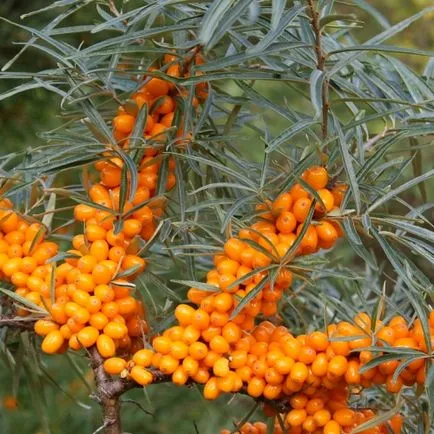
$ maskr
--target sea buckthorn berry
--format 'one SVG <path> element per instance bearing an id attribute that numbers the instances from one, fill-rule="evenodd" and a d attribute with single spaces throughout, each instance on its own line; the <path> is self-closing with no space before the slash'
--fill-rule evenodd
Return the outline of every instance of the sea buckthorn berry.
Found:
<path id="1" fill-rule="evenodd" d="M 318 166 L 313 166 L 306 170 L 305 175 L 305 181 L 315 190 L 319 190 L 325 188 L 328 182 L 328 175 L 327 171 L 324 167 Z"/>
<path id="2" fill-rule="evenodd" d="M 42 342 L 41 346 L 42 350 L 43 351 L 48 354 L 53 354 L 57 352 L 62 346 L 64 342 L 64 338 L 60 331 L 56 330 L 52 330 L 54 331 L 51 331 L 47 334 Z"/>
<path id="3" fill-rule="evenodd" d="M 128 331 L 127 327 L 123 324 L 112 321 L 111 321 L 103 328 L 104 334 L 105 334 L 113 339 L 120 339 L 124 337 L 128 332 Z"/>
<path id="4" fill-rule="evenodd" d="M 45 336 L 52 331 L 55 331 L 59 329 L 59 327 L 56 323 L 49 320 L 38 320 L 35 324 L 34 329 L 36 333 L 37 334 L 41 336 Z"/>
<path id="5" fill-rule="evenodd" d="M 165 354 L 169 354 L 171 350 L 171 347 L 172 343 L 171 339 L 165 336 L 159 336 L 155 337 L 152 343 L 154 350 L 160 353 Z"/>
<path id="6" fill-rule="evenodd" d="M 170 355 L 164 355 L 161 359 L 160 363 L 159 368 L 164 374 L 169 374 L 167 375 L 173 374 L 178 367 L 179 365 L 179 360 L 176 359 Z"/>
<path id="7" fill-rule="evenodd" d="M 151 366 L 152 362 L 153 351 L 149 349 L 142 349 L 138 351 L 133 355 L 133 362 L 137 365 L 139 365 L 146 368 L 150 366 Z"/>
<path id="8" fill-rule="evenodd" d="M 290 193 L 286 192 L 278 196 L 272 204 L 272 214 L 276 217 L 278 217 L 282 212 L 291 210 L 293 202 L 293 199 Z"/>
<path id="9" fill-rule="evenodd" d="M 352 410 L 347 408 L 343 408 L 343 409 L 338 410 L 333 414 L 333 418 L 340 426 L 345 427 L 351 426 L 354 424 L 356 413 Z"/>
<path id="10" fill-rule="evenodd" d="M 226 353 L 228 352 L 230 348 L 229 344 L 223 336 L 215 336 L 211 339 L 210 344 L 210 348 L 217 353 L 222 354 Z"/>
<path id="11" fill-rule="evenodd" d="M 113 125 L 114 129 L 127 134 L 132 132 L 135 122 L 135 117 L 131 115 L 127 114 L 120 114 L 122 115 L 116 116 L 113 120 Z"/>
<path id="12" fill-rule="evenodd" d="M 183 304 L 179 304 L 175 309 L 175 316 L 178 321 L 182 326 L 186 326 L 191 324 L 195 310 L 190 306 Z"/>
<path id="13" fill-rule="evenodd" d="M 308 368 L 307 367 L 304 363 L 300 362 L 296 362 L 293 366 L 290 373 L 290 379 L 295 382 L 299 383 L 303 383 L 307 378 L 309 374 Z"/>
<path id="14" fill-rule="evenodd" d="M 331 211 L 334 205 L 334 199 L 333 195 L 330 191 L 330 190 L 324 188 L 317 191 L 318 195 L 323 203 L 319 202 L 315 205 L 315 210 L 322 213 Z"/>
<path id="15" fill-rule="evenodd" d="M 183 342 L 180 341 L 176 341 L 171 343 L 171 345 L 170 354 L 176 359 L 180 360 L 186 358 L 189 353 L 189 347 Z"/>
<path id="16" fill-rule="evenodd" d="M 293 207 L 292 212 L 296 220 L 300 223 L 304 222 L 306 219 L 309 212 L 310 206 L 311 208 L 312 201 L 310 198 L 306 197 L 302 197 L 298 199 L 294 203 Z"/>
<path id="17" fill-rule="evenodd" d="M 245 249 L 245 243 L 242 241 L 236 238 L 231 238 L 225 243 L 224 248 L 224 250 L 227 256 L 231 259 L 235 261 L 239 261 L 241 256 L 242 251 Z"/>
<path id="18" fill-rule="evenodd" d="M 130 374 L 131 378 L 137 383 L 143 386 L 145 386 L 152 383 L 153 381 L 153 377 L 152 373 L 148 370 L 142 367 L 143 366 L 136 365 L 131 369 Z"/>
<path id="19" fill-rule="evenodd" d="M 94 257 L 97 262 L 102 261 L 107 259 L 109 254 L 109 247 L 108 243 L 104 240 L 98 240 L 94 242 L 93 242 L 90 247 L 90 254 Z"/>
<path id="20" fill-rule="evenodd" d="M 106 372 L 111 375 L 118 375 L 126 368 L 127 364 L 127 363 L 124 359 L 117 357 L 113 357 L 104 361 L 103 367 Z"/>
<path id="21" fill-rule="evenodd" d="M 299 200 L 301 198 L 307 198 L 309 197 L 309 193 L 298 183 L 297 183 L 292 186 L 289 192 L 294 202 L 294 206 L 295 206 L 295 202 Z"/>
<path id="22" fill-rule="evenodd" d="M 341 434 L 341 428 L 339 424 L 336 421 L 332 420 L 334 421 L 330 421 L 325 424 L 323 432 L 325 434 Z"/>
<path id="23" fill-rule="evenodd" d="M 208 346 L 201 342 L 196 342 L 192 344 L 191 344 L 189 348 L 189 353 L 192 358 L 196 360 L 200 360 L 204 359 L 207 355 L 208 351 Z"/>
<path id="24" fill-rule="evenodd" d="M 293 213 L 289 211 L 282 211 L 276 221 L 276 226 L 280 233 L 286 234 L 290 234 L 291 233 L 295 230 L 297 225 L 297 221 Z"/>
<path id="25" fill-rule="evenodd" d="M 338 183 L 333 187 L 332 192 L 334 198 L 334 202 L 335 206 L 340 206 L 342 202 L 348 188 L 349 187 L 344 184 L 340 183 Z"/>
<path id="26" fill-rule="evenodd" d="M 336 377 L 344 375 L 348 367 L 348 361 L 344 356 L 340 355 L 336 355 L 329 361 L 328 368 L 328 373 Z"/>
<path id="27" fill-rule="evenodd" d="M 99 240 L 105 240 L 107 231 L 100 226 L 95 224 L 87 224 L 86 227 L 85 234 L 87 239 L 91 242 L 93 242 Z"/>
<path id="28" fill-rule="evenodd" d="M 335 228 L 330 222 L 323 220 L 317 225 L 315 225 L 315 228 L 318 235 L 319 240 L 324 242 L 329 243 L 332 245 L 335 243 L 338 237 L 338 234 Z"/>
<path id="29" fill-rule="evenodd" d="M 101 312 L 97 312 L 93 314 L 92 314 L 89 319 L 89 324 L 99 330 L 102 330 L 106 325 L 109 321 L 108 317 Z"/>
<path id="30" fill-rule="evenodd" d="M 116 346 L 114 340 L 110 337 L 104 334 L 100 334 L 97 338 L 96 342 L 97 348 L 98 351 L 101 356 L 105 358 L 113 357 L 115 355 L 116 351 Z M 78 337 L 80 340 L 79 336 Z"/>
<path id="31" fill-rule="evenodd" d="M 302 409 L 293 409 L 288 412 L 288 413 L 285 419 L 286 423 L 292 427 L 297 427 L 302 425 L 305 420 L 307 416 L 306 410 Z"/>
<path id="32" fill-rule="evenodd" d="M 86 348 L 88 348 L 96 343 L 97 339 L 99 335 L 99 331 L 95 328 L 91 326 L 87 326 L 80 330 L 77 334 L 77 338 L 82 346 Z"/>

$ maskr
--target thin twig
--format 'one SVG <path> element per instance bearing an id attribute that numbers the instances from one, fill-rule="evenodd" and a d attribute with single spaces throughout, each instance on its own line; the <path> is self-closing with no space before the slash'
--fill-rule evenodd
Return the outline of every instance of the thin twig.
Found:
<path id="1" fill-rule="evenodd" d="M 7 327 L 19 329 L 24 330 L 32 330 L 34 326 L 35 319 L 14 318 L 6 317 L 0 317 L 0 328 L 3 327 Z"/>
<path id="2" fill-rule="evenodd" d="M 325 70 L 325 66 L 326 56 L 323 50 L 321 36 L 320 17 L 319 13 L 314 6 L 313 0 L 307 0 L 309 6 L 311 17 L 311 22 L 313 30 L 314 31 L 316 40 L 315 45 L 315 49 L 317 60 L 317 66 L 318 70 L 323 71 Z M 327 138 L 328 132 L 328 115 L 329 103 L 328 99 L 329 95 L 329 81 L 326 77 L 323 82 L 322 91 L 322 136 L 323 140 Z"/>

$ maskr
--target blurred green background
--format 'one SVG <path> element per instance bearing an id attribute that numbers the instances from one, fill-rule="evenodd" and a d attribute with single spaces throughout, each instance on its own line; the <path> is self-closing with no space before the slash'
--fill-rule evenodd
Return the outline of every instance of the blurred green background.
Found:
<path id="1" fill-rule="evenodd" d="M 11 374 L 0 359 L 0 434 L 32 434 L 48 432 L 55 434 L 90 433 L 98 427 L 100 413 L 95 404 L 89 397 L 92 379 L 83 356 L 71 355 L 67 361 L 63 356 L 44 358 L 42 368 L 50 375 L 52 380 L 39 370 L 37 363 L 24 367 L 18 376 L 21 381 L 12 381 Z M 124 431 L 136 434 L 141 433 L 157 434 L 182 433 L 218 434 L 218 429 L 231 426 L 231 421 L 243 415 L 253 407 L 253 402 L 246 398 L 232 402 L 226 397 L 220 397 L 218 404 L 205 402 L 196 388 L 177 388 L 168 384 L 130 392 L 125 398 L 126 402 L 123 406 Z M 12 152 L 39 145 L 43 143 L 37 134 L 59 125 L 58 112 L 59 98 L 41 89 L 17 95 L 12 98 L 0 101 L 0 156 Z M 2 0 L 0 4 L 0 16 L 33 27 L 40 28 L 46 23 L 47 15 L 41 14 L 19 21 L 22 14 L 49 4 L 48 0 Z M 391 42 L 402 46 L 432 50 L 434 43 L 433 13 L 418 22 Z M 390 22 L 395 23 L 431 4 L 433 0 L 370 0 L 371 4 L 380 10 Z M 15 55 L 19 48 L 12 43 L 26 41 L 29 35 L 26 31 L 2 22 L 0 26 L 0 66 Z M 15 70 L 37 70 L 51 67 L 51 63 L 38 52 L 28 50 L 15 66 Z M 380 31 L 380 26 L 359 9 L 359 16 L 366 24 L 364 29 L 357 32 L 362 41 Z M 425 65 L 426 57 L 411 57 L 404 59 L 415 69 L 421 71 Z M 281 90 L 270 84 L 266 91 L 273 100 L 282 101 Z M 0 80 L 0 94 L 10 88 L 12 82 Z M 88 22 L 88 17 L 77 15 L 73 19 L 74 23 Z M 79 42 L 84 35 L 77 34 L 76 38 Z M 85 382 L 80 378 L 79 371 L 84 374 Z M 10 397 L 16 397 L 16 403 Z"/>

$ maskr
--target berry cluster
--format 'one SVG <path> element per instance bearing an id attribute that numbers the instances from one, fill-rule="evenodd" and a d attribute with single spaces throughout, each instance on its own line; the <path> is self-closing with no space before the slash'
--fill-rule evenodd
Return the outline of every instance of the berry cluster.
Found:
<path id="1" fill-rule="evenodd" d="M 277 372 L 268 384 L 262 377 L 259 381 L 255 375 L 239 374 L 235 371 L 247 366 L 247 357 L 253 358 L 265 356 L 268 347 L 260 340 L 249 355 L 250 344 L 256 333 L 260 333 L 267 323 L 255 329 L 255 319 L 258 315 L 271 316 L 277 313 L 277 303 L 292 281 L 292 273 L 282 265 L 274 284 L 267 283 L 256 289 L 259 283 L 268 276 L 265 269 L 274 261 L 278 264 L 297 238 L 305 221 L 313 200 L 307 191 L 298 183 L 290 191 L 279 196 L 262 214 L 262 220 L 255 223 L 249 228 L 241 230 L 238 238 L 231 238 L 224 244 L 224 253 L 216 255 L 214 259 L 216 267 L 207 274 L 207 284 L 216 288 L 215 293 L 192 288 L 188 292 L 188 298 L 197 308 L 184 304 L 178 305 L 175 310 L 175 316 L 179 324 L 166 330 L 162 336 L 155 337 L 152 344 L 156 354 L 146 351 L 146 363 L 132 364 L 130 376 L 141 385 L 152 381 L 152 375 L 145 370 L 151 366 L 172 377 L 175 384 L 184 384 L 190 378 L 197 383 L 206 383 L 204 393 L 207 398 L 217 397 L 220 392 L 238 391 L 252 379 L 252 385 L 248 387 L 253 397 L 263 394 L 270 399 L 277 397 L 282 390 L 279 384 L 288 372 Z M 327 212 L 333 209 L 335 202 L 339 203 L 342 197 L 325 188 L 328 182 L 328 173 L 323 167 L 314 166 L 301 175 L 322 199 L 322 207 L 317 207 L 315 219 L 306 232 L 299 245 L 298 254 L 309 254 L 321 247 L 329 249 L 339 236 L 337 224 L 324 218 Z M 113 363 L 122 370 L 128 365 L 117 360 L 113 362 L 109 360 L 106 364 L 107 372 L 116 373 Z M 253 291 L 258 292 L 241 310 L 234 312 L 241 300 Z M 144 379 L 137 381 L 136 376 Z"/>
<path id="2" fill-rule="evenodd" d="M 348 394 L 345 389 L 335 389 L 329 392 L 322 390 L 311 396 L 300 393 L 293 396 L 290 400 L 292 410 L 286 415 L 285 430 L 283 430 L 281 425 L 277 419 L 274 428 L 274 434 L 334 434 L 349 433 L 356 428 L 372 419 L 377 415 L 370 409 L 360 409 L 356 410 L 349 408 L 347 404 Z M 402 415 L 396 414 L 388 421 L 374 427 L 365 429 L 360 433 L 364 434 L 400 434 L 403 423 Z M 262 422 L 245 422 L 235 434 L 266 434 L 267 430 L 266 424 Z M 230 430 L 224 429 L 219 434 L 230 434 Z M 283 420 L 285 415 L 280 415 Z"/>
<path id="3" fill-rule="evenodd" d="M 151 198 L 155 197 L 162 164 L 162 155 L 160 149 L 165 139 L 160 133 L 172 125 L 176 106 L 176 97 L 181 94 L 172 83 L 155 77 L 145 79 L 144 84 L 132 98 L 140 109 L 146 103 L 149 109 L 144 134 L 146 141 L 152 137 L 152 146 L 145 147 L 138 166 L 138 186 L 133 197 L 121 204 L 121 185 L 124 167 L 124 160 L 106 151 L 106 158 L 94 164 L 101 180 L 89 189 L 89 198 L 93 204 L 78 204 L 74 210 L 75 220 L 84 224 L 84 233 L 73 237 L 73 249 L 67 252 L 69 256 L 55 271 L 55 303 L 47 306 L 51 317 L 35 322 L 35 332 L 44 337 L 42 344 L 43 351 L 50 354 L 64 351 L 68 347 L 77 350 L 95 345 L 103 358 L 110 358 L 121 352 L 124 356 L 143 347 L 142 337 L 147 331 L 144 307 L 131 293 L 135 286 L 131 283 L 146 266 L 146 261 L 138 255 L 141 244 L 152 237 L 156 229 L 156 221 L 163 212 L 164 201 L 156 199 L 150 203 Z M 119 115 L 113 119 L 114 135 L 123 148 L 128 148 L 129 140 L 137 118 L 127 112 L 127 106 L 119 108 Z M 164 62 L 167 75 L 179 78 L 181 65 L 173 55 L 167 55 Z M 176 183 L 174 159 L 168 159 L 165 190 L 170 190 Z M 196 92 L 201 100 L 206 96 L 203 87 L 198 85 Z M 201 63 L 201 57 L 196 55 L 190 62 Z"/>
<path id="4" fill-rule="evenodd" d="M 148 140 L 157 140 L 162 141 L 167 139 L 167 130 L 174 126 L 178 127 L 176 133 L 177 143 L 181 143 L 184 136 L 183 120 L 181 114 L 181 110 L 176 110 L 180 102 L 188 103 L 190 96 L 186 88 L 179 86 L 165 79 L 150 75 L 137 92 L 131 96 L 131 104 L 119 107 L 118 114 L 113 120 L 114 134 L 115 139 L 122 145 L 128 147 L 129 139 L 134 127 L 138 111 L 145 105 L 147 106 L 147 116 L 144 128 L 143 137 Z M 164 72 L 167 76 L 176 79 L 189 77 L 191 73 L 191 64 L 199 65 L 204 63 L 202 55 L 193 53 L 182 62 L 174 55 L 168 53 L 164 56 L 160 71 Z M 208 98 L 207 83 L 198 83 L 195 87 L 195 94 L 191 96 L 191 103 L 194 108 Z M 158 68 L 152 67 L 148 70 L 152 74 Z M 178 111 L 180 119 L 175 119 Z M 195 75 L 201 74 L 196 70 Z"/>
<path id="5" fill-rule="evenodd" d="M 11 282 L 16 287 L 15 291 L 18 296 L 22 297 L 32 304 L 43 307 L 50 305 L 50 285 L 53 268 L 51 264 L 46 264 L 47 261 L 58 253 L 58 247 L 56 243 L 44 241 L 45 228 L 39 223 L 29 223 L 22 217 L 12 210 L 12 203 L 7 199 L 1 199 L 0 204 L 0 278 Z M 16 313 L 20 316 L 26 316 L 30 312 L 24 308 L 19 308 Z"/>
<path id="6" fill-rule="evenodd" d="M 128 149 L 130 137 L 135 127 L 138 110 L 147 105 L 147 117 L 142 136 L 153 145 L 143 148 L 138 166 L 138 186 L 132 198 L 121 203 L 121 186 L 125 162 L 121 158 L 109 152 L 104 153 L 106 158 L 94 164 L 101 180 L 89 189 L 89 198 L 93 204 L 78 204 L 74 210 L 75 220 L 84 224 L 84 233 L 73 237 L 73 249 L 68 251 L 69 257 L 55 269 L 55 303 L 45 304 L 51 317 L 35 322 L 35 332 L 43 337 L 42 350 L 49 354 L 61 352 L 69 348 L 77 350 L 95 345 L 102 358 L 113 358 L 118 352 L 127 355 L 143 347 L 142 336 L 147 332 L 144 305 L 131 295 L 135 285 L 131 283 L 144 269 L 147 262 L 138 254 L 142 242 L 151 239 L 156 229 L 156 221 L 163 212 L 164 200 L 149 200 L 157 195 L 157 184 L 161 175 L 162 157 L 161 148 L 167 138 L 165 131 L 173 125 L 178 101 L 188 96 L 185 89 L 178 88 L 170 81 L 146 75 L 142 87 L 131 97 L 135 104 L 132 108 L 130 103 L 119 107 L 117 116 L 113 119 L 114 137 L 124 149 Z M 170 77 L 176 78 L 189 76 L 193 61 L 196 65 L 203 63 L 202 57 L 195 53 L 181 64 L 175 55 L 165 55 L 161 69 Z M 171 190 L 176 183 L 174 159 L 168 158 L 165 190 Z M 206 83 L 199 83 L 191 102 L 196 105 L 207 97 Z M 176 137 L 184 137 L 183 127 L 178 127 Z M 150 68 L 151 74 L 156 68 Z"/>

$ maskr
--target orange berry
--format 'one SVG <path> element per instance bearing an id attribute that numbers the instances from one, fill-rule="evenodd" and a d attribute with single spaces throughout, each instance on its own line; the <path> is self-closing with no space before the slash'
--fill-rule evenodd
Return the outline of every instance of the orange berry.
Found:
<path id="1" fill-rule="evenodd" d="M 62 346 L 64 342 L 64 338 L 60 331 L 56 330 L 52 330 L 54 331 L 51 331 L 47 334 L 42 342 L 41 347 L 42 351 L 43 351 L 48 354 L 53 354 L 57 352 Z"/>
<path id="2" fill-rule="evenodd" d="M 128 332 L 128 331 L 127 327 L 123 324 L 112 321 L 109 321 L 103 330 L 104 334 L 105 334 L 113 339 L 120 339 L 124 337 Z"/>
<path id="3" fill-rule="evenodd" d="M 113 120 L 113 125 L 114 129 L 126 134 L 131 133 L 133 129 L 135 122 L 135 117 L 131 115 L 127 114 L 123 114 L 116 116 Z"/>
<path id="4" fill-rule="evenodd" d="M 344 427 L 348 427 L 353 425 L 355 421 L 355 415 L 356 417 L 355 411 L 352 410 L 347 408 L 343 408 L 338 410 L 334 412 L 333 417 L 334 421 L 336 421 L 340 426 Z"/>
<path id="5" fill-rule="evenodd" d="M 286 234 L 290 234 L 291 233 L 295 230 L 297 225 L 297 221 L 293 213 L 289 211 L 282 211 L 276 221 L 276 226 L 280 233 Z"/>
<path id="6" fill-rule="evenodd" d="M 115 343 L 112 338 L 104 334 L 100 334 L 97 338 L 96 343 L 98 351 L 101 356 L 105 358 L 113 357 L 115 355 L 116 351 L 116 347 Z M 80 339 L 79 335 L 78 338 Z"/>
<path id="7" fill-rule="evenodd" d="M 292 427 L 297 427 L 302 425 L 305 420 L 307 416 L 306 410 L 302 409 L 293 409 L 288 412 L 288 413 L 285 419 L 286 423 L 290 425 Z"/>
<path id="8" fill-rule="evenodd" d="M 143 366 L 136 365 L 131 369 L 130 374 L 131 378 L 137 383 L 143 386 L 145 386 L 152 383 L 153 381 L 153 377 L 152 373 L 148 370 L 142 367 Z"/>
<path id="9" fill-rule="evenodd" d="M 266 384 L 264 379 L 263 378 L 253 377 L 248 383 L 247 389 L 247 393 L 251 396 L 255 398 L 257 398 L 262 395 L 263 392 Z"/>
<path id="10" fill-rule="evenodd" d="M 313 189 L 318 190 L 325 188 L 328 182 L 328 175 L 327 171 L 324 167 L 318 166 L 314 166 L 306 170 L 305 175 L 305 180 Z"/>
<path id="11" fill-rule="evenodd" d="M 77 338 L 80 343 L 83 347 L 88 348 L 96 343 L 97 340 L 99 335 L 99 331 L 95 328 L 91 326 L 87 326 L 80 330 L 77 334 Z"/>
<path id="12" fill-rule="evenodd" d="M 235 261 L 239 261 L 241 256 L 242 251 L 245 249 L 245 243 L 242 241 L 236 238 L 231 238 L 225 243 L 224 248 L 225 252 L 227 256 L 231 259 Z"/>
<path id="13" fill-rule="evenodd" d="M 319 201 L 315 206 L 315 210 L 318 212 L 322 212 L 322 213 L 331 211 L 334 205 L 334 199 L 333 195 L 330 191 L 330 190 L 324 188 L 317 191 L 317 192 L 319 196 L 322 201 L 322 205 Z"/>
<path id="14" fill-rule="evenodd" d="M 111 375 L 118 375 L 126 368 L 127 364 L 127 363 L 124 359 L 116 357 L 112 357 L 104 361 L 103 367 L 106 372 Z"/>
<path id="15" fill-rule="evenodd" d="M 328 368 L 328 373 L 331 375 L 338 377 L 344 375 L 348 367 L 348 361 L 344 356 L 340 355 L 336 355 L 329 361 Z"/>
<path id="16" fill-rule="evenodd" d="M 305 221 L 309 212 L 309 210 L 311 206 L 312 201 L 310 198 L 306 197 L 302 197 L 298 199 L 294 203 L 293 207 L 292 212 L 296 220 L 301 223 Z"/>

